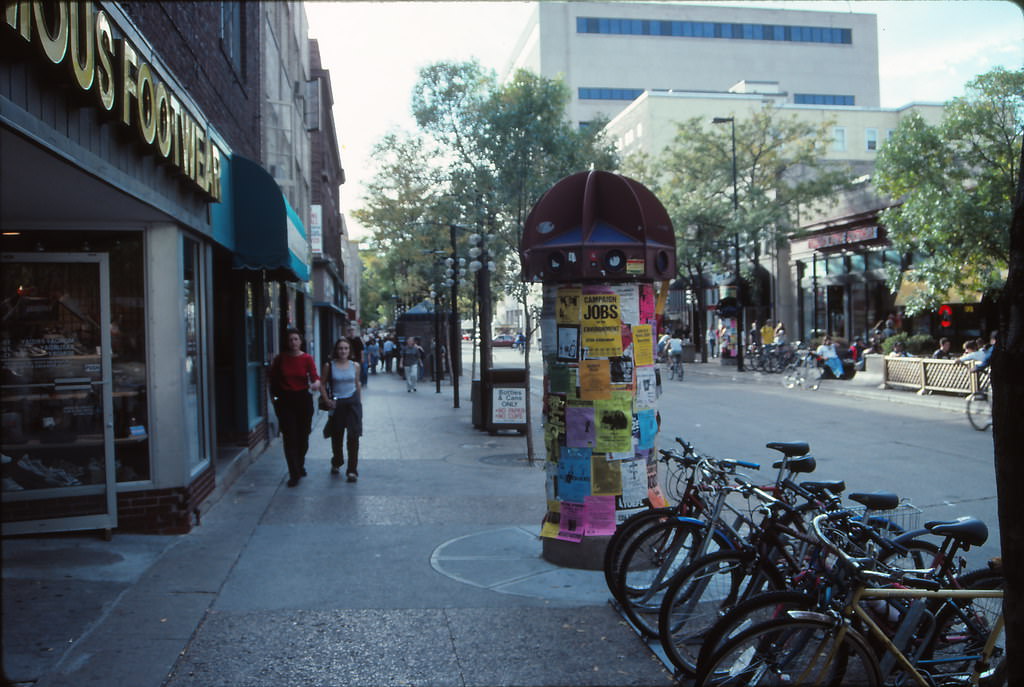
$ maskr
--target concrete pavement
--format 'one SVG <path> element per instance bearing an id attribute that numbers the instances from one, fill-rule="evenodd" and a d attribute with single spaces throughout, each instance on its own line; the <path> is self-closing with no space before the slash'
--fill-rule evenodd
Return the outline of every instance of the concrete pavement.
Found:
<path id="1" fill-rule="evenodd" d="M 397 375 L 372 375 L 364 398 L 366 422 L 358 484 L 329 474 L 329 447 L 315 426 L 307 466 L 310 475 L 294 489 L 285 488 L 286 471 L 278 440 L 228 488 L 189 535 L 169 537 L 116 534 L 110 543 L 88 534 L 8 539 L 3 542 L 3 645 L 5 674 L 16 684 L 40 687 L 79 686 L 185 687 L 287 685 L 537 685 L 668 685 L 671 677 L 609 605 L 602 573 L 559 568 L 540 559 L 539 523 L 545 509 L 542 471 L 526 463 L 523 440 L 516 435 L 490 436 L 472 428 L 468 376 L 462 385 L 461 409 L 453 409 L 451 387 L 424 382 L 410 395 Z M 877 382 L 860 375 L 850 382 L 826 381 L 817 393 L 842 393 L 882 402 L 906 402 L 962 413 L 963 400 L 877 389 Z M 734 379 L 737 384 L 778 383 L 778 375 L 734 371 L 715 362 L 686 366 L 687 375 Z M 516 365 L 522 357 L 509 351 L 496 351 L 496 364 Z"/>
<path id="2" fill-rule="evenodd" d="M 3 546 L 3 593 L 4 667 L 12 682 L 39 687 L 79 686 L 184 687 L 287 685 L 668 685 L 670 676 L 608 604 L 602 573 L 558 568 L 540 559 L 539 525 L 545 509 L 542 470 L 526 463 L 521 436 L 492 436 L 472 429 L 468 382 L 455 410 L 450 385 L 439 396 L 426 381 L 411 395 L 396 375 L 375 375 L 364 396 L 366 423 L 357 484 L 329 474 L 329 448 L 315 426 L 307 466 L 309 474 L 295 489 L 285 487 L 286 469 L 278 441 L 252 464 L 186 536 L 156 537 L 117 534 L 107 543 L 92 534 L 8 539 Z"/>

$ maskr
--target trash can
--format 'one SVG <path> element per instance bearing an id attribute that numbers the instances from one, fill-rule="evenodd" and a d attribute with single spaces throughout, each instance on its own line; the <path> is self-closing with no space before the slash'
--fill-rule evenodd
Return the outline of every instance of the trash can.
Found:
<path id="1" fill-rule="evenodd" d="M 523 368 L 501 368 L 490 370 L 486 378 L 487 382 L 481 390 L 481 396 L 486 397 L 485 423 L 488 432 L 493 433 L 500 431 L 516 431 L 524 435 L 527 429 L 526 420 L 527 369 Z"/>

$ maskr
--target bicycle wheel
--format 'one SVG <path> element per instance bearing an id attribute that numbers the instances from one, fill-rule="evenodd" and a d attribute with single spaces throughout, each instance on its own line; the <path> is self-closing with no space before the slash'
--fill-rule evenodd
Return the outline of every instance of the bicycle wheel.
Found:
<path id="1" fill-rule="evenodd" d="M 823 374 L 822 369 L 813 361 L 804 366 L 803 375 L 803 387 L 809 390 L 818 390 Z"/>
<path id="2" fill-rule="evenodd" d="M 666 654 L 679 671 L 690 676 L 696 673 L 697 661 L 705 636 L 725 611 L 754 594 L 767 588 L 780 589 L 785 586 L 781 576 L 773 566 L 763 564 L 754 551 L 724 551 L 702 557 L 681 573 L 666 593 L 660 609 L 658 620 L 659 639 Z"/>
<path id="3" fill-rule="evenodd" d="M 793 389 L 799 384 L 800 378 L 798 373 L 797 366 L 793 364 L 788 364 L 783 371 L 781 382 L 784 387 L 788 389 Z"/>
<path id="4" fill-rule="evenodd" d="M 861 635 L 848 627 L 839 638 L 837 626 L 829 620 L 799 619 L 784 617 L 756 625 L 725 642 L 697 675 L 697 684 L 707 687 L 743 686 L 810 685 L 873 687 L 880 685 L 877 662 Z"/>
<path id="5" fill-rule="evenodd" d="M 758 593 L 738 603 L 722 615 L 706 633 L 698 657 L 698 666 L 707 664 L 711 657 L 722 644 L 750 628 L 770 620 L 781 617 L 789 610 L 814 610 L 817 606 L 815 599 L 808 594 L 795 590 L 772 590 Z"/>
<path id="6" fill-rule="evenodd" d="M 939 685 L 944 682 L 955 682 L 962 685 L 975 670 L 979 671 L 979 684 L 988 687 L 1000 687 L 1006 684 L 1006 652 L 1005 633 L 1001 630 L 995 641 L 995 647 L 990 662 L 985 666 L 978 665 L 977 657 L 981 654 L 998 617 L 1003 609 L 1003 600 L 999 598 L 979 598 L 955 603 L 951 601 L 943 605 L 936 616 L 935 624 L 936 630 L 932 637 L 928 651 L 918 663 L 919 670 L 927 671 Z M 1005 580 L 1002 574 L 986 569 L 969 572 L 957 578 L 962 588 L 971 590 L 990 589 L 1005 589 Z"/>
<path id="7" fill-rule="evenodd" d="M 979 392 L 968 397 L 966 407 L 966 413 L 969 421 L 973 428 L 978 431 L 985 431 L 992 425 L 992 409 L 989 395 L 985 393 Z"/>
<path id="8" fill-rule="evenodd" d="M 628 518 L 619 526 L 609 540 L 605 550 L 603 567 L 606 583 L 611 593 L 615 595 L 617 575 L 621 569 L 622 558 L 632 542 L 636 540 L 644 531 L 673 516 L 676 512 L 671 508 L 659 508 L 642 511 Z"/>
<path id="9" fill-rule="evenodd" d="M 695 551 L 700 550 L 705 534 L 705 526 L 697 521 L 672 519 L 646 529 L 631 542 L 621 559 L 619 567 L 613 577 L 613 594 L 627 616 L 644 636 L 657 637 L 658 614 L 665 592 L 675 578 L 690 562 Z M 722 544 L 719 540 L 708 543 L 715 551 Z"/>

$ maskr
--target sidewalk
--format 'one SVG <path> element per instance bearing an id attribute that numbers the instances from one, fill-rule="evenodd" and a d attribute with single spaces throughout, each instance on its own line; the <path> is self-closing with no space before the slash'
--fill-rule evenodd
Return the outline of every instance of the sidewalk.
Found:
<path id="1" fill-rule="evenodd" d="M 15 684 L 36 686 L 233 687 L 346 685 L 527 686 L 669 685 L 671 677 L 609 605 L 602 573 L 558 568 L 540 559 L 539 523 L 545 509 L 542 471 L 526 463 L 521 436 L 491 436 L 472 428 L 468 373 L 458 409 L 452 409 L 452 388 L 424 382 L 410 395 L 397 375 L 372 375 L 364 399 L 366 423 L 357 484 L 329 474 L 329 447 L 320 434 L 322 415 L 313 431 L 306 478 L 295 488 L 285 488 L 286 469 L 278 440 L 227 490 L 189 535 L 166 537 L 116 534 L 110 543 L 88 534 L 3 541 L 3 648 L 6 674 Z"/>
<path id="2" fill-rule="evenodd" d="M 882 388 L 882 375 L 877 373 L 857 372 L 853 378 L 848 380 L 823 379 L 819 388 L 815 392 L 799 389 L 790 390 L 795 394 L 831 393 L 856 397 L 877 402 L 896 403 L 928 407 L 963 414 L 965 410 L 966 397 L 943 394 L 919 394 L 912 391 Z M 735 381 L 741 383 L 782 384 L 781 374 L 749 371 L 738 372 L 734 366 L 723 366 L 717 358 L 704 363 L 697 362 L 684 365 L 684 374 L 697 374 Z"/>

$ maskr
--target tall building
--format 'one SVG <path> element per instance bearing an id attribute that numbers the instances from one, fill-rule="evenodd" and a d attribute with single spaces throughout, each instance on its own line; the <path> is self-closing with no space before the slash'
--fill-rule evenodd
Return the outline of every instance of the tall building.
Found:
<path id="1" fill-rule="evenodd" d="M 344 334 L 349 319 L 346 273 L 342 244 L 346 241 L 340 196 L 340 186 L 345 183 L 345 171 L 343 167 L 333 112 L 334 98 L 329 71 L 322 67 L 318 40 L 310 39 L 309 43 L 311 75 L 317 88 L 310 88 L 310 101 L 307 106 L 311 113 L 307 126 L 312 130 L 311 183 L 311 211 L 310 234 L 313 261 L 314 339 L 317 343 L 318 364 L 322 364 L 330 355 L 334 341 Z"/>
<path id="2" fill-rule="evenodd" d="M 570 120 L 583 125 L 600 116 L 611 119 L 644 91 L 731 92 L 745 93 L 758 92 L 766 81 L 789 103 L 878 107 L 879 101 L 877 26 L 875 15 L 856 13 L 625 2 L 537 2 L 508 63 L 508 73 L 522 67 L 546 77 L 562 77 L 571 91 Z"/>

